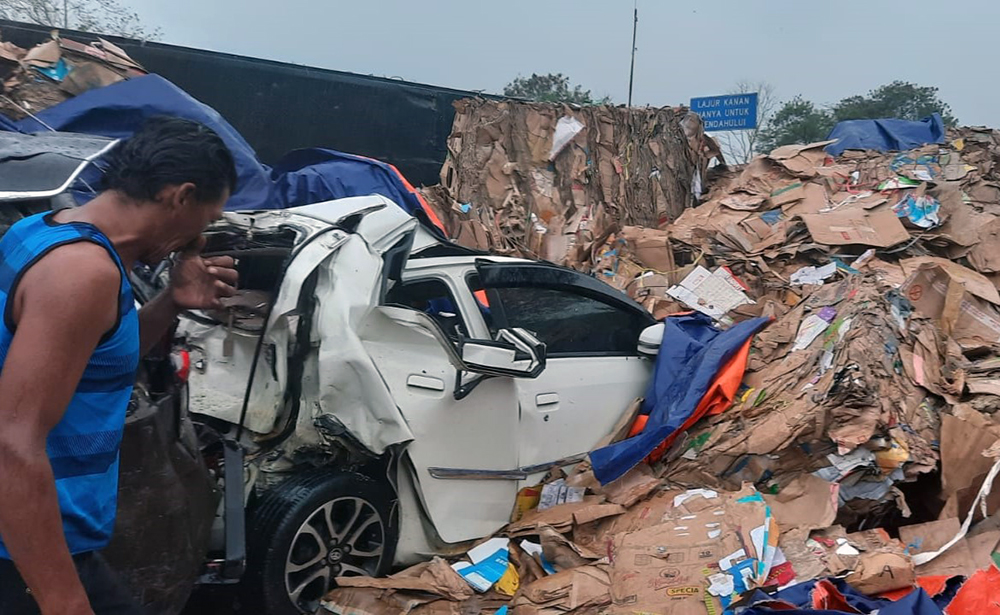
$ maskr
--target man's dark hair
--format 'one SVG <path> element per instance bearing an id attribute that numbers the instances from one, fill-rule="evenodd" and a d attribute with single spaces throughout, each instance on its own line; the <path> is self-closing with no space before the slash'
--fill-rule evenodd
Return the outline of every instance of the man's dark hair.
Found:
<path id="1" fill-rule="evenodd" d="M 190 182 L 196 186 L 194 197 L 200 201 L 217 200 L 227 187 L 231 193 L 235 190 L 237 177 L 233 156 L 217 133 L 198 122 L 174 117 L 157 117 L 147 120 L 133 136 L 116 145 L 106 157 L 105 188 L 121 192 L 135 200 L 155 200 L 163 187 Z"/>

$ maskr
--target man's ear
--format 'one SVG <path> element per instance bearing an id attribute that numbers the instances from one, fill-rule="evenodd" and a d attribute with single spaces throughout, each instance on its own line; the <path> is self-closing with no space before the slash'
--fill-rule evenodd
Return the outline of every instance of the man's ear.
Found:
<path id="1" fill-rule="evenodd" d="M 195 184 L 188 182 L 181 184 L 169 185 L 162 188 L 157 196 L 156 201 L 167 208 L 172 211 L 185 211 L 185 208 L 191 204 L 194 198 Z"/>
<path id="2" fill-rule="evenodd" d="M 177 186 L 174 198 L 176 206 L 185 211 L 195 204 L 195 197 L 196 185 L 190 182 L 186 182 Z"/>

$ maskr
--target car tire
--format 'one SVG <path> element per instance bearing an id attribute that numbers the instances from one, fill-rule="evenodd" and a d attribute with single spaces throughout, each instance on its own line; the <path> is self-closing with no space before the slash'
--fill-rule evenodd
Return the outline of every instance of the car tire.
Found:
<path id="1" fill-rule="evenodd" d="M 392 565 L 398 538 L 398 522 L 395 494 L 389 485 L 358 474 L 326 471 L 309 472 L 290 478 L 264 494 L 250 512 L 247 542 L 247 571 L 241 583 L 243 611 L 271 615 L 295 615 L 317 612 L 320 599 L 333 587 L 336 576 L 381 576 L 388 573 Z"/>

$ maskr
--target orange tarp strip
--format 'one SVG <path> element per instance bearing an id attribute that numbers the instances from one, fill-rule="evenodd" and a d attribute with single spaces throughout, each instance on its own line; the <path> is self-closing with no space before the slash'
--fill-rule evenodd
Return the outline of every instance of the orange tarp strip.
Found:
<path id="1" fill-rule="evenodd" d="M 730 406 L 742 381 L 747 366 L 752 338 L 749 338 L 744 344 L 722 368 L 692 415 L 650 455 L 650 459 L 655 461 L 662 457 L 673 443 L 677 436 L 687 430 L 708 413 L 720 413 Z"/>
<path id="2" fill-rule="evenodd" d="M 694 412 L 678 429 L 653 451 L 647 459 L 651 462 L 655 461 L 662 457 L 670 447 L 677 436 L 688 429 L 704 416 L 718 414 L 730 407 L 742 382 L 748 362 L 752 338 L 749 338 L 744 344 L 727 362 L 718 372 L 715 379 L 699 403 Z M 633 424 L 628 437 L 632 437 L 642 432 L 648 421 L 648 415 L 640 415 Z"/>
<path id="3" fill-rule="evenodd" d="M 945 615 L 1000 615 L 1000 571 L 995 566 L 991 566 L 987 569 L 978 571 L 963 584 L 952 601 L 945 609 Z"/>
<path id="4" fill-rule="evenodd" d="M 416 196 L 426 214 L 433 224 L 447 236 L 446 230 L 443 224 L 436 214 L 424 198 L 421 193 L 412 186 L 403 174 L 399 172 L 394 165 L 387 163 L 390 168 L 397 174 L 407 190 Z"/>
<path id="5" fill-rule="evenodd" d="M 917 578 L 917 586 L 924 589 L 930 597 L 936 596 L 945 590 L 948 580 L 954 577 L 950 575 L 931 575 L 927 576 L 922 576 Z M 914 587 L 909 587 L 880 593 L 879 597 L 885 598 L 894 601 L 904 598 L 917 588 Z"/>
<path id="6" fill-rule="evenodd" d="M 405 188 L 417 198 L 426 214 L 432 223 L 447 237 L 447 232 L 443 224 L 436 214 L 419 191 L 417 191 L 401 172 L 392 164 L 362 155 L 355 155 L 359 158 L 381 163 L 387 165 L 398 177 L 403 184 Z"/>
<path id="7" fill-rule="evenodd" d="M 484 307 L 489 308 L 489 301 L 485 290 L 477 290 L 479 291 L 474 291 L 474 295 L 478 302 Z"/>

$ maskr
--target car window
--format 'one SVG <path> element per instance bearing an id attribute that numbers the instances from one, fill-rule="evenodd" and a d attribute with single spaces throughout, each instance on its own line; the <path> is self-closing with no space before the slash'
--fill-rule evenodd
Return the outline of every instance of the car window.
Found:
<path id="1" fill-rule="evenodd" d="M 387 293 L 385 304 L 398 305 L 421 311 L 432 317 L 452 340 L 458 340 L 464 337 L 468 337 L 468 331 L 452 292 L 446 283 L 440 280 L 422 280 L 418 281 L 397 283 Z"/>
<path id="2" fill-rule="evenodd" d="M 492 311 L 490 307 L 489 293 L 485 290 L 476 274 L 472 274 L 468 276 L 467 281 L 469 288 L 473 295 L 480 314 L 490 333 L 490 338 L 494 339 L 498 328 L 494 325 L 494 319 Z"/>
<path id="3" fill-rule="evenodd" d="M 522 287 L 491 290 L 491 295 L 499 301 L 505 327 L 528 329 L 546 344 L 548 356 L 588 354 L 636 355 L 639 336 L 648 323 L 640 314 L 570 291 L 547 288 Z"/>

